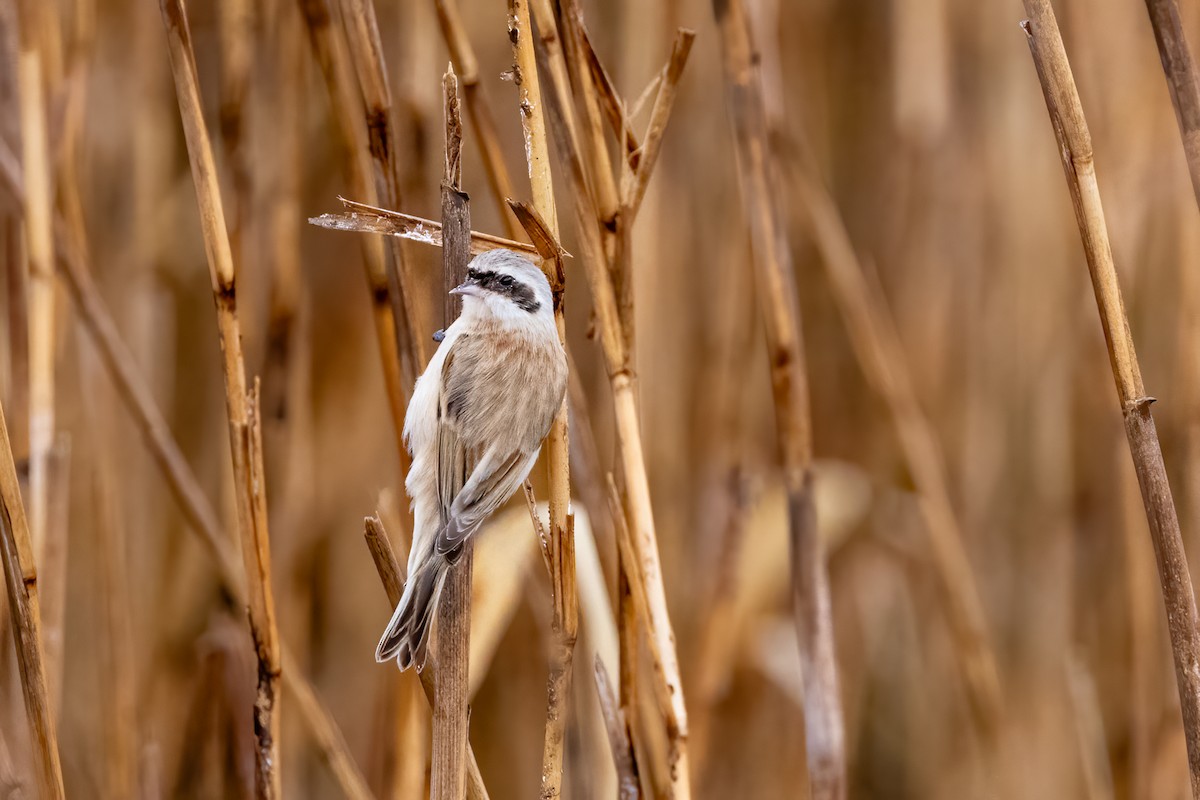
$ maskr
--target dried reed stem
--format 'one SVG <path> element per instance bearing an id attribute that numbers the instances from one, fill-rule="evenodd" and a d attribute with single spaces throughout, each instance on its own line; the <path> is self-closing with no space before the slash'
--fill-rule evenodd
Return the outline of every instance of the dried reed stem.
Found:
<path id="1" fill-rule="evenodd" d="M 374 167 L 374 177 L 378 201 L 386 208 L 401 208 L 400 176 L 395 129 L 392 119 L 392 96 L 373 4 L 371 0 L 342 0 L 342 18 L 351 57 L 361 87 L 369 149 Z M 407 382 L 411 386 L 420 367 L 426 363 L 431 352 L 429 337 L 425 328 L 434 318 L 432 310 L 426 308 L 426 299 L 414 289 L 419 283 L 401 242 L 394 239 L 391 243 L 392 260 L 388 264 L 388 289 L 396 322 L 398 349 L 405 359 Z"/>
<path id="2" fill-rule="evenodd" d="M 730 119 L 734 132 L 742 199 L 751 236 L 759 300 L 763 315 L 788 500 L 795 619 L 800 647 L 808 769 L 812 797 L 816 800 L 846 797 L 846 772 L 844 730 L 832 627 L 828 581 L 822 542 L 818 535 L 812 498 L 812 446 L 808 383 L 794 272 L 778 205 L 779 196 L 769 144 L 761 78 L 745 11 L 739 0 L 715 0 L 713 7 L 721 35 L 724 75 Z"/>
<path id="3" fill-rule="evenodd" d="M 281 658 L 270 579 L 270 559 L 257 387 L 248 395 L 241 345 L 241 331 L 238 317 L 235 272 L 212 151 L 203 117 L 190 32 L 182 0 L 160 0 L 196 192 L 210 270 L 222 355 L 239 536 L 247 582 L 250 632 L 258 664 L 257 690 L 254 703 L 256 796 L 273 799 L 280 796 L 278 692 Z"/>
<path id="4" fill-rule="evenodd" d="M 30 466 L 29 521 L 34 551 L 40 554 L 44 543 L 49 507 L 49 461 L 54 442 L 55 420 L 55 314 L 53 214 L 53 183 L 47 125 L 47 68 L 39 25 L 41 14 L 54 13 L 30 0 L 20 0 L 19 7 L 17 74 L 24 182 L 25 225 L 28 264 L 29 428 Z"/>
<path id="5" fill-rule="evenodd" d="M 578 633 L 579 618 L 575 563 L 575 544 L 570 513 L 570 468 L 568 406 L 565 398 L 546 439 L 549 501 L 548 563 L 552 597 L 552 637 L 548 687 L 547 712 L 541 778 L 541 797 L 547 799 L 562 796 L 563 760 L 574 651 Z M 534 212 L 554 242 L 553 250 L 562 252 L 557 243 L 560 235 L 553 186 L 548 138 L 540 82 L 534 50 L 527 0 L 508 0 L 508 33 L 514 52 L 515 74 Z M 553 261 L 543 262 L 554 293 L 554 311 L 559 340 L 566 346 L 561 254 Z M 531 232 L 531 238 L 537 243 L 540 238 Z"/>
<path id="6" fill-rule="evenodd" d="M 640 787 L 634 755 L 627 724 L 615 692 L 601 658 L 597 656 L 594 663 L 594 673 L 600 705 L 618 777 L 618 800 L 637 800 L 640 796 Z"/>
<path id="7" fill-rule="evenodd" d="M 39 794 L 41 798 L 63 798 L 64 792 L 56 732 L 43 664 L 36 566 L 6 422 L 0 408 L 0 555 L 6 580 L 9 613 L 16 649 L 31 744 L 36 765 Z"/>
<path id="8" fill-rule="evenodd" d="M 336 230 L 364 232 L 400 237 L 437 247 L 443 247 L 442 223 L 392 210 L 377 207 L 339 197 L 344 206 L 351 210 L 347 214 L 324 214 L 309 220 L 311 224 Z M 474 255 L 499 248 L 510 249 L 523 254 L 535 261 L 540 261 L 542 257 L 534 245 L 476 231 L 471 231 L 470 253 Z"/>
<path id="9" fill-rule="evenodd" d="M 301 0 L 301 6 L 314 55 L 324 78 L 331 106 L 331 115 L 340 133 L 344 164 L 350 192 L 372 204 L 376 202 L 374 183 L 369 178 L 369 158 L 361 143 L 366 141 L 366 131 L 361 115 L 354 112 L 361 102 L 352 67 L 348 62 L 345 46 L 333 25 L 328 0 Z M 405 410 L 405 392 L 395 318 L 390 300 L 384 250 L 382 241 L 365 238 L 362 242 L 364 265 L 371 303 L 374 328 L 398 453 L 407 452 L 402 439 Z"/>
<path id="10" fill-rule="evenodd" d="M 438 673 L 433 714 L 431 800 L 457 800 L 465 796 L 469 713 L 469 665 L 473 542 L 468 538 L 459 561 L 450 569 L 438 608 L 436 651 Z M 441 190 L 443 240 L 442 253 L 445 297 L 443 319 L 444 327 L 448 327 L 461 311 L 461 302 L 449 291 L 465 281 L 470 254 L 471 234 L 469 200 L 462 188 L 461 150 L 463 135 L 459 108 L 458 81 L 451 65 L 443 79 L 445 126 L 445 168 Z"/>
<path id="11" fill-rule="evenodd" d="M 637 408 L 636 386 L 614 288 L 589 189 L 588 180 L 572 117 L 572 100 L 566 80 L 567 71 L 545 0 L 535 0 L 532 9 L 537 17 L 551 81 L 546 108 L 558 155 L 565 168 L 583 254 L 583 261 L 596 310 L 596 327 L 602 346 L 613 396 L 618 445 L 627 489 L 636 561 L 641 565 L 639 590 L 647 596 L 643 621 L 652 644 L 655 692 L 669 741 L 668 766 L 670 797 L 680 800 L 691 796 L 687 748 L 687 718 L 672 628 L 666 602 Z"/>
<path id="12" fill-rule="evenodd" d="M 1200 206 L 1200 82 L 1195 61 L 1188 45 L 1176 0 L 1145 0 L 1181 135 L 1190 177 L 1196 200 Z"/>
<path id="13" fill-rule="evenodd" d="M 1095 172 L 1091 139 L 1069 63 L 1049 0 L 1024 0 L 1029 20 L 1023 23 L 1059 149 L 1086 256 L 1135 469 L 1152 538 L 1166 610 L 1189 762 L 1192 797 L 1200 799 L 1200 622 L 1176 511 L 1150 406 L 1154 399 L 1146 395 L 1115 268 Z"/>
<path id="14" fill-rule="evenodd" d="M 367 517 L 365 521 L 365 539 L 389 602 L 390 608 L 394 610 L 402 595 L 404 582 L 401 565 L 392 548 L 390 541 L 379 517 Z M 470 800 L 487 800 L 488 796 L 473 750 L 468 741 L 467 756 L 466 797 Z M 437 677 L 437 665 L 429 661 L 419 675 L 422 688 L 432 709 L 435 701 Z"/>
<path id="15" fill-rule="evenodd" d="M 438 21 L 457 73 L 470 120 L 481 154 L 490 190 L 509 238 L 517 239 L 521 230 L 506 201 L 515 196 L 512 181 L 501 148 L 493 114 L 485 96 L 480 90 L 478 62 L 461 18 L 456 0 L 434 0 Z"/>

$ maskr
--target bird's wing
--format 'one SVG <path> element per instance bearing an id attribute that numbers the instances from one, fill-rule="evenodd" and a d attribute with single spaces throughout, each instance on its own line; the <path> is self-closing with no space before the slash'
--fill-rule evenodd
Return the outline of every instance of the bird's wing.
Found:
<path id="1" fill-rule="evenodd" d="M 537 456 L 539 441 L 531 449 L 483 422 L 483 418 L 496 419 L 498 409 L 472 407 L 472 403 L 487 405 L 497 403 L 496 382 L 503 379 L 489 373 L 484 365 L 495 358 L 486 337 L 464 334 L 457 340 L 445 359 L 442 374 L 442 391 L 438 413 L 437 485 L 441 517 L 435 544 L 436 551 L 453 559 L 468 536 L 513 493 L 528 474 Z"/>

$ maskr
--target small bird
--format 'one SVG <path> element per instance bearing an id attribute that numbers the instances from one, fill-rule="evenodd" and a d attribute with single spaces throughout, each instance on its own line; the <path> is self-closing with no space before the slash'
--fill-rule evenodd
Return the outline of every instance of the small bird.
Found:
<path id="1" fill-rule="evenodd" d="M 511 250 L 491 250 L 471 260 L 465 282 L 450 292 L 463 298 L 462 314 L 443 333 L 440 345 L 416 383 L 405 420 L 404 436 L 412 461 L 406 484 L 414 515 L 414 533 L 404 593 L 378 645 L 375 659 L 381 663 L 396 657 L 400 670 L 424 665 L 430 631 L 447 572 L 460 556 L 465 543 L 491 514 L 513 494 L 529 474 L 552 423 L 563 402 L 567 381 L 567 358 L 558 338 L 549 283 L 538 266 Z"/>

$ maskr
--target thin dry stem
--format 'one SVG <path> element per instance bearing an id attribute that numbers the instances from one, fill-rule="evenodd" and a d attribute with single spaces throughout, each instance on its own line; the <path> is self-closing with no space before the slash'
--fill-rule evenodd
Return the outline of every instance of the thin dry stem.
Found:
<path id="1" fill-rule="evenodd" d="M 787 493 L 795 620 L 799 642 L 804 693 L 805 741 L 811 794 L 815 800 L 846 797 L 845 736 L 832 627 L 828 581 L 823 546 L 817 532 L 812 497 L 812 440 L 808 380 L 793 265 L 781 221 L 774 167 L 770 153 L 761 77 L 755 66 L 757 57 L 744 8 L 739 0 L 716 1 L 713 7 L 722 38 L 723 68 L 730 119 L 734 132 L 742 199 L 751 238 L 759 303 L 762 308 Z"/>
<path id="2" fill-rule="evenodd" d="M 1188 45 L 1178 5 L 1176 0 L 1145 0 L 1181 135 L 1193 191 L 1198 205 L 1200 205 L 1200 82 L 1195 61 Z"/>
<path id="3" fill-rule="evenodd" d="M 279 759 L 278 689 L 281 661 L 270 576 L 270 561 L 262 455 L 261 432 L 258 426 L 257 389 L 249 396 L 241 345 L 241 328 L 238 316 L 235 272 L 212 151 L 204 121 L 190 32 L 182 0 L 161 0 L 161 4 L 196 193 L 212 283 L 222 355 L 239 536 L 247 580 L 250 633 L 258 663 L 258 685 L 254 706 L 256 795 L 262 798 L 278 798 L 282 792 Z"/>
<path id="4" fill-rule="evenodd" d="M 1023 23 L 1056 138 L 1084 248 L 1130 448 L 1154 548 L 1167 616 L 1188 755 L 1192 796 L 1200 799 L 1200 622 L 1177 515 L 1150 406 L 1154 399 L 1146 396 L 1111 249 L 1094 166 L 1091 137 L 1052 8 L 1047 0 L 1024 0 L 1029 20 Z"/>
<path id="5" fill-rule="evenodd" d="M 541 778 L 541 797 L 546 800 L 562 796 L 563 761 L 574 654 L 579 622 L 573 525 L 569 510 L 570 492 L 568 405 L 565 398 L 546 439 L 549 492 L 549 527 L 546 550 L 552 596 L 552 640 L 548 684 L 547 712 Z M 513 50 L 523 132 L 525 140 L 533 208 L 531 212 L 517 214 L 537 246 L 541 247 L 544 256 L 552 251 L 556 257 L 543 261 L 554 296 L 555 321 L 560 342 L 566 343 L 562 257 L 545 116 L 527 0 L 510 0 L 508 30 Z"/>
<path id="6" fill-rule="evenodd" d="M 6 580 L 9 613 L 15 644 L 31 744 L 36 767 L 39 796 L 46 798 L 63 798 L 64 793 L 56 730 L 43 664 L 37 571 L 4 413 L 0 408 L 0 555 Z"/>

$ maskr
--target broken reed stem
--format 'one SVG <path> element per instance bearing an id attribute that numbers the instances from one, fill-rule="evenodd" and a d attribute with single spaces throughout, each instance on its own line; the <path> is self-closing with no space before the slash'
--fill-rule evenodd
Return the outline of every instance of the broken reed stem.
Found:
<path id="1" fill-rule="evenodd" d="M 570 514 L 570 467 L 568 405 L 565 398 L 546 439 L 549 504 L 548 562 L 552 597 L 552 636 L 540 796 L 547 800 L 561 796 L 564 752 L 574 654 L 579 621 L 573 526 Z M 560 236 L 550 161 L 549 142 L 527 0 L 509 0 L 509 37 L 513 47 L 516 81 L 534 210 L 557 246 Z M 554 314 L 560 343 L 566 348 L 561 255 L 553 262 L 546 262 L 548 280 L 554 290 Z"/>
<path id="2" fill-rule="evenodd" d="M 65 797 L 55 724 L 44 670 L 35 561 L 4 413 L 0 408 L 0 556 L 6 580 L 9 613 L 17 656 L 31 745 L 35 762 L 40 797 L 53 799 Z"/>
<path id="3" fill-rule="evenodd" d="M 339 197 L 340 202 L 351 211 L 341 214 L 326 213 L 308 220 L 311 224 L 335 230 L 364 232 L 400 237 L 442 248 L 442 223 L 435 221 Z M 501 248 L 515 250 L 538 263 L 543 257 L 534 245 L 472 230 L 470 250 L 473 255 Z"/>
<path id="4" fill-rule="evenodd" d="M 470 120 L 481 154 L 490 191 L 509 238 L 516 239 L 522 230 L 506 202 L 515 195 L 513 185 L 501 148 L 493 114 L 485 96 L 480 90 L 478 61 L 462 21 L 456 0 L 435 0 L 434 4 L 439 25 L 457 73 Z"/>
<path id="5" fill-rule="evenodd" d="M 433 714 L 431 800 L 458 800 L 465 796 L 469 711 L 469 667 L 473 542 L 468 536 L 458 562 L 450 567 L 438 609 L 436 649 L 438 673 Z M 462 189 L 461 149 L 463 135 L 460 115 L 457 78 L 451 66 L 443 79 L 445 127 L 445 169 L 441 188 L 443 235 L 442 253 L 444 286 L 443 328 L 449 327 L 461 311 L 461 301 L 449 291 L 465 281 L 470 254 L 471 233 L 469 199 Z"/>
<path id="6" fill-rule="evenodd" d="M 1196 201 L 1200 206 L 1200 84 L 1196 64 L 1188 45 L 1176 0 L 1145 0 L 1181 135 L 1190 177 Z"/>
<path id="7" fill-rule="evenodd" d="M 49 462 L 54 444 L 55 418 L 55 316 L 53 214 L 54 194 L 47 125 L 46 79 L 39 25 L 41 13 L 54 14 L 32 0 L 21 0 L 18 4 L 18 41 L 17 76 L 24 184 L 25 228 L 28 267 L 29 425 L 29 521 L 34 552 L 40 554 L 44 543 L 49 506 Z"/>
<path id="8" fill-rule="evenodd" d="M 596 312 L 596 328 L 601 342 L 613 397 L 618 446 L 628 493 L 628 504 L 633 530 L 632 539 L 638 562 L 644 567 L 640 589 L 647 595 L 646 613 L 642 621 L 651 640 L 657 701 L 669 742 L 667 772 L 670 777 L 669 796 L 677 800 L 691 796 L 687 746 L 687 717 L 673 633 L 666 601 L 637 408 L 635 379 L 629 367 L 629 356 L 604 247 L 588 187 L 587 177 L 571 114 L 572 100 L 566 80 L 566 68 L 561 48 L 553 45 L 556 38 L 545 0 L 535 0 L 532 9 L 539 19 L 539 35 L 544 43 L 551 89 L 547 97 L 549 125 L 560 160 L 566 169 L 583 256 L 583 261 Z"/>
<path id="9" fill-rule="evenodd" d="M 204 122 L 190 32 L 182 0 L 161 0 L 172 68 L 198 202 L 213 291 L 221 348 L 235 491 L 235 505 L 248 593 L 248 620 L 258 666 L 257 690 L 254 704 L 256 797 L 277 799 L 281 793 L 279 758 L 278 685 L 280 680 L 281 658 L 270 579 L 270 559 L 257 387 L 248 396 L 237 307 L 235 272 L 210 141 Z"/>
<path id="10" fill-rule="evenodd" d="M 365 531 L 364 537 L 389 602 L 389 609 L 394 610 L 402 595 L 404 582 L 401 565 L 396 556 L 381 520 L 377 516 L 364 518 Z M 468 740 L 467 755 L 466 797 L 470 800 L 487 800 L 488 795 L 484 786 L 475 755 Z M 438 671 L 436 663 L 430 661 L 418 674 L 422 688 L 431 708 L 434 706 Z"/>
<path id="11" fill-rule="evenodd" d="M 1095 172 L 1091 139 L 1069 63 L 1049 0 L 1025 0 L 1024 7 L 1030 19 L 1023 23 L 1059 149 L 1087 261 L 1135 469 L 1152 539 L 1167 616 L 1187 748 L 1192 798 L 1200 798 L 1200 622 L 1177 515 L 1150 406 L 1154 399 L 1146 396 L 1115 268 Z"/>
<path id="12" fill-rule="evenodd" d="M 396 134 L 392 118 L 392 97 L 374 7 L 373 0 L 342 0 L 342 19 L 350 55 L 361 87 L 369 150 L 372 159 L 377 196 L 381 205 L 387 208 L 402 208 Z M 400 240 L 391 240 L 392 259 L 387 264 L 388 290 L 395 320 L 398 351 L 403 355 L 408 383 L 412 384 L 431 353 L 430 340 L 424 328 L 434 318 L 421 293 L 413 290 L 419 285 L 411 262 Z"/>
<path id="13" fill-rule="evenodd" d="M 340 134 L 344 167 L 350 192 L 372 204 L 376 203 L 374 183 L 369 179 L 369 158 L 360 145 L 367 138 L 361 114 L 354 113 L 360 102 L 352 68 L 347 62 L 346 49 L 333 25 L 328 0 L 302 0 L 301 7 L 314 56 L 321 69 L 331 106 L 331 115 Z M 403 442 L 403 427 L 405 411 L 405 383 L 401 373 L 401 362 L 395 318 L 390 300 L 383 242 L 366 236 L 361 242 L 375 334 L 397 449 L 402 454 L 407 451 Z"/>
<path id="14" fill-rule="evenodd" d="M 715 0 L 713 6 L 721 37 L 723 72 L 746 219 L 749 226 L 758 292 L 770 360 L 777 428 L 781 445 L 788 504 L 795 619 L 798 634 L 804 697 L 805 739 L 811 795 L 816 800 L 844 798 L 847 792 L 844 729 L 833 635 L 828 582 L 823 547 L 817 531 L 812 494 L 812 445 L 809 391 L 795 277 L 778 203 L 779 196 L 770 151 L 761 81 L 746 14 L 740 0 Z"/>

